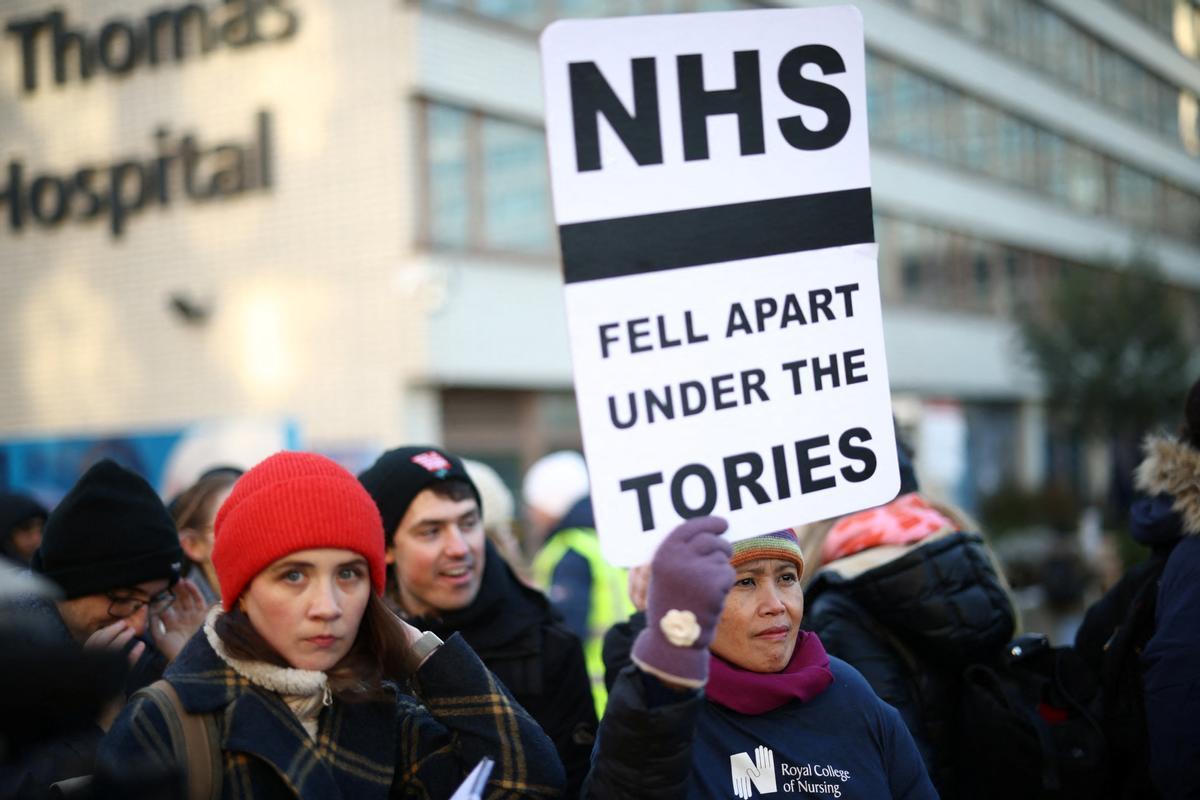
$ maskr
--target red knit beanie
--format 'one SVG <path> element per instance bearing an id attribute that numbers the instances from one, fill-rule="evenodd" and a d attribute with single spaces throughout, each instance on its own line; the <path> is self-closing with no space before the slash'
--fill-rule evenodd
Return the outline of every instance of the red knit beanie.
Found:
<path id="1" fill-rule="evenodd" d="M 386 572 L 382 522 L 375 503 L 353 475 L 327 457 L 311 453 L 279 452 L 267 458 L 239 478 L 218 513 L 214 524 L 215 540 L 212 559 L 220 585 L 223 608 L 230 611 L 249 582 L 267 566 L 290 553 L 308 549 L 332 548 L 351 550 L 366 558 L 375 593 L 383 594 Z"/>

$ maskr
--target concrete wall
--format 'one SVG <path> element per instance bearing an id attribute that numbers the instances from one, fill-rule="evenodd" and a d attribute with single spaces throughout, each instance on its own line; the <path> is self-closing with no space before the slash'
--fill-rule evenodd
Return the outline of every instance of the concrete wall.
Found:
<path id="1" fill-rule="evenodd" d="M 186 201 L 177 185 L 169 206 L 148 207 L 132 217 L 119 239 L 99 220 L 13 230 L 0 220 L 0 295 L 5 299 L 0 335 L 0 436 L 142 428 L 226 415 L 278 413 L 297 419 L 307 441 L 400 437 L 404 429 L 403 380 L 421 368 L 425 309 L 422 293 L 410 291 L 412 199 L 415 191 L 407 93 L 414 53 L 406 6 L 384 0 L 332 4 L 320 0 L 283 0 L 299 21 L 292 38 L 237 48 L 222 46 L 203 56 L 57 86 L 49 82 L 49 61 L 40 63 L 42 85 L 30 94 L 19 89 L 19 43 L 12 35 L 0 40 L 0 167 L 17 158 L 30 173 L 68 175 L 81 166 L 155 157 L 155 129 L 165 126 L 173 138 L 191 132 L 202 147 L 253 140 L 256 112 L 267 109 L 273 119 L 273 187 L 223 199 Z M 5 23 L 63 8 L 68 24 L 96 35 L 104 23 L 124 19 L 140 26 L 159 0 L 48 3 L 20 0 L 3 4 Z M 178 292 L 212 310 L 204 324 L 186 324 L 169 309 L 169 297 Z"/>

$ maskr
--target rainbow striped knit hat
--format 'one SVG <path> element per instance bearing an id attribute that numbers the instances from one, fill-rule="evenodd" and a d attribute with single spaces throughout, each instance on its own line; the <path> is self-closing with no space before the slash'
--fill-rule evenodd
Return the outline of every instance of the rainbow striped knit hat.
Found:
<path id="1" fill-rule="evenodd" d="M 741 540 L 733 543 L 733 553 L 729 563 L 735 568 L 749 561 L 766 558 L 791 561 L 797 564 L 798 568 L 802 571 L 804 567 L 804 560 L 801 548 L 796 535 L 792 528 Z"/>

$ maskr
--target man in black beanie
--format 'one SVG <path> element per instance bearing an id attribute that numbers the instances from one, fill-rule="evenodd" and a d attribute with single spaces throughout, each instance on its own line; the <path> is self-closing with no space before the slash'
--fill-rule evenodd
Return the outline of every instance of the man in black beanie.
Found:
<path id="1" fill-rule="evenodd" d="M 587 769 L 597 721 L 580 640 L 563 625 L 541 593 L 522 583 L 485 537 L 479 493 L 459 458 L 433 446 L 402 447 L 385 453 L 358 478 L 378 505 L 384 524 L 386 553 L 389 565 L 388 600 L 401 616 L 444 639 L 457 632 L 553 740 L 568 775 L 567 797 L 577 797 Z"/>
<path id="2" fill-rule="evenodd" d="M 31 569 L 57 586 L 61 594 L 53 600 L 26 597 L 12 609 L 24 623 L 31 642 L 56 643 L 62 647 L 123 651 L 132 666 L 124 687 L 129 693 L 161 677 L 164 668 L 203 622 L 205 607 L 199 591 L 187 581 L 178 582 L 183 559 L 176 529 L 161 500 L 144 479 L 110 460 L 103 460 L 89 469 L 51 512 L 45 524 L 40 547 L 33 555 Z M 52 782 L 91 772 L 98 740 L 119 711 L 124 697 L 119 695 L 90 725 L 52 742 L 41 742 L 18 760 L 22 783 L 44 792 Z"/>
<path id="3" fill-rule="evenodd" d="M 160 498 L 143 478 L 107 459 L 91 467 L 53 510 L 44 527 L 42 544 L 32 559 L 31 569 L 56 583 L 64 595 L 55 605 L 72 638 L 80 644 L 121 642 L 120 646 L 146 634 L 152 618 L 166 622 L 162 615 L 177 599 L 172 590 L 179 578 L 183 557 L 175 527 Z M 149 632 L 156 637 L 162 632 L 158 625 Z"/>

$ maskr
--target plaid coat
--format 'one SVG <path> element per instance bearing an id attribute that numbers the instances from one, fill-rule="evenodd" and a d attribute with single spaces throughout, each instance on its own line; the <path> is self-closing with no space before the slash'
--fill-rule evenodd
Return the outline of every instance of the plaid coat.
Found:
<path id="1" fill-rule="evenodd" d="M 334 703 L 321 711 L 315 742 L 278 695 L 250 684 L 217 656 L 200 630 L 163 676 L 173 685 L 188 713 L 215 714 L 223 754 L 222 798 L 400 798 L 447 798 L 483 755 L 495 761 L 485 798 L 547 798 L 560 796 L 565 776 L 552 743 L 527 713 L 508 694 L 459 636 L 452 637 L 424 663 L 413 680 L 419 698 L 398 691 L 394 702 Z M 127 705 L 99 747 L 100 771 L 119 783 L 122 775 L 177 771 L 168 725 L 153 702 L 141 698 Z"/>

